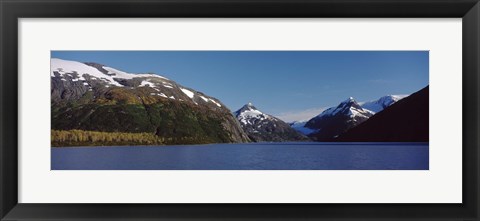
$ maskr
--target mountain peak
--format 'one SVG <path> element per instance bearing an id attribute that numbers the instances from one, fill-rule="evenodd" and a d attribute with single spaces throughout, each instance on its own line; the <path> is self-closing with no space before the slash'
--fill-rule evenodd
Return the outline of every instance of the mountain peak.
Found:
<path id="1" fill-rule="evenodd" d="M 349 104 L 356 103 L 355 99 L 352 97 L 350 97 L 345 100 L 340 103 L 342 104 Z"/>
<path id="2" fill-rule="evenodd" d="M 370 111 L 366 110 L 365 110 L 357 103 L 353 97 L 349 97 L 349 98 L 340 103 L 338 106 L 329 108 L 318 115 L 314 118 L 319 118 L 327 116 L 334 116 L 338 114 L 348 115 L 353 117 L 357 115 L 357 113 L 364 113 L 368 115 Z"/>
<path id="3" fill-rule="evenodd" d="M 249 120 L 253 118 L 264 119 L 268 118 L 268 116 L 257 109 L 250 103 L 248 103 L 234 113 L 235 117 L 242 123 L 245 124 L 249 123 Z"/>
<path id="4" fill-rule="evenodd" d="M 360 109 L 362 109 L 362 107 L 357 103 L 353 97 L 349 97 L 349 98 L 345 100 L 338 105 L 336 109 L 340 109 L 343 110 L 351 108 Z"/>
<path id="5" fill-rule="evenodd" d="M 237 116 L 243 112 L 250 111 L 254 111 L 260 114 L 263 114 L 250 102 L 248 103 L 243 106 L 238 110 L 235 113 L 236 117 Z"/>
<path id="6" fill-rule="evenodd" d="M 246 104 L 241 108 L 244 108 L 250 110 L 257 110 L 257 108 L 250 102 Z"/>
<path id="7" fill-rule="evenodd" d="M 307 140 L 309 139 L 292 128 L 286 123 L 279 119 L 267 114 L 263 113 L 256 108 L 250 101 L 241 108 L 234 113 L 235 116 L 240 123 L 241 126 L 247 134 L 251 140 L 258 142 L 261 141 L 288 141 Z"/>

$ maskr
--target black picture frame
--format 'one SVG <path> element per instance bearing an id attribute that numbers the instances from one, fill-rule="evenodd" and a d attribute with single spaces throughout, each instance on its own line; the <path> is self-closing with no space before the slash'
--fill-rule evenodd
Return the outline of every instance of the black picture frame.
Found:
<path id="1" fill-rule="evenodd" d="M 479 220 L 479 129 L 479 56 L 480 6 L 477 0 L 256 0 L 145 0 L 141 1 L 129 0 L 108 1 L 76 0 L 0 0 L 1 29 L 0 90 L 0 158 L 0 215 L 2 220 L 95 220 L 99 219 L 122 220 L 211 220 L 270 220 L 274 219 L 293 220 L 367 220 L 373 219 L 388 220 Z M 87 17 L 91 18 L 176 17 L 210 17 L 215 18 L 238 17 L 269 17 L 274 18 L 287 17 L 363 17 L 380 18 L 395 17 L 422 18 L 429 17 L 434 18 L 453 17 L 462 18 L 463 64 L 462 88 L 463 98 L 463 204 L 457 204 L 28 204 L 18 203 L 18 156 L 17 152 L 18 136 L 18 18 L 46 18 L 64 18 Z"/>

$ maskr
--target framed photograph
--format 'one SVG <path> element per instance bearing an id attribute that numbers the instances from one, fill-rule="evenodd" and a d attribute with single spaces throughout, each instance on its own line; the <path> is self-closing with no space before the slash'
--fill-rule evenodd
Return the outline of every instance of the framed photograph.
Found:
<path id="1" fill-rule="evenodd" d="M 429 51 L 51 51 L 51 120 L 51 170 L 429 170 Z M 111 67 L 116 64 L 129 69 L 142 68 L 142 74 L 122 71 Z M 351 94 L 368 97 L 371 101 L 357 101 Z M 154 74 L 148 71 L 162 69 L 173 74 Z M 261 110 L 250 101 L 261 105 Z M 82 59 L 89 59 L 97 62 L 87 62 Z M 188 86 L 178 83 L 185 82 Z"/>
<path id="2" fill-rule="evenodd" d="M 1 136 L 1 220 L 88 220 L 95 219 L 164 220 L 179 219 L 264 220 L 279 219 L 358 220 L 362 219 L 409 220 L 479 220 L 478 170 L 479 17 L 479 1 L 393 1 L 389 0 L 371 1 L 204 1 L 91 1 L 85 0 L 47 1 L 1 1 Z"/>

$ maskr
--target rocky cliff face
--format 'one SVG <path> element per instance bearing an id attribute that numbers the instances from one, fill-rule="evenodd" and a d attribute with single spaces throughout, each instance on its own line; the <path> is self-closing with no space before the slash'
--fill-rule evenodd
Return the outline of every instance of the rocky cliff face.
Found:
<path id="1" fill-rule="evenodd" d="M 230 110 L 217 99 L 195 90 L 181 85 L 170 79 L 154 74 L 136 74 L 128 73 L 96 63 L 84 63 L 55 59 L 51 59 L 51 90 L 52 130 L 71 130 L 75 129 L 93 131 L 113 132 L 152 133 L 165 138 L 182 143 L 182 140 L 189 140 L 189 143 L 216 143 L 249 142 L 250 140 L 232 114 Z"/>

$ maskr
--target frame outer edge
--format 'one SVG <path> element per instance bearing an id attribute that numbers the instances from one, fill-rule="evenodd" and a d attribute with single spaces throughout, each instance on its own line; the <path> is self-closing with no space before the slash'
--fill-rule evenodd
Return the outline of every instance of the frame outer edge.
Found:
<path id="1" fill-rule="evenodd" d="M 0 73 L 0 83 L 3 82 L 3 56 L 4 52 L 3 47 L 3 35 L 5 31 L 3 27 L 4 26 L 3 19 L 3 14 L 4 16 L 3 9 L 3 1 L 0 0 L 0 24 L 2 28 L 0 28 Z M 4 176 L 3 165 L 4 156 L 3 151 L 4 148 L 3 143 L 3 127 L 4 123 L 3 118 L 3 110 L 0 114 L 0 161 L 1 159 L 0 166 L 0 178 L 0 182 L 4 182 L 3 180 Z M 0 219 L 2 219 L 6 214 L 4 206 L 5 205 L 4 198 L 0 196 Z M 4 107 L 3 100 L 3 92 L 0 87 L 0 107 Z M 0 194 L 3 195 L 4 191 L 4 189 L 3 184 L 0 184 Z"/>
<path id="2" fill-rule="evenodd" d="M 476 174 L 476 182 L 475 184 L 477 188 L 476 201 L 475 216 L 476 220 L 480 220 L 480 163 L 480 144 L 479 139 L 480 119 L 479 115 L 480 105 L 480 100 L 479 102 L 480 96 L 480 59 L 480 3 L 477 3 L 475 7 L 477 16 L 476 21 L 476 35 L 477 33 L 476 40 L 477 43 L 476 48 L 477 55 L 476 58 L 476 64 L 477 72 L 476 70 L 477 80 L 477 89 L 476 93 L 477 97 L 476 101 L 477 111 L 477 119 L 476 123 L 477 123 L 476 127 L 477 131 L 476 162 L 476 166 L 477 170 L 475 176 Z"/>
<path id="3" fill-rule="evenodd" d="M 479 130 L 480 120 L 479 116 L 480 104 L 480 50 L 480 3 L 477 3 L 465 14 L 462 20 L 462 70 L 462 83 L 463 87 L 462 92 L 463 114 L 462 119 L 463 123 L 462 142 L 462 150 L 463 166 L 462 171 L 463 187 L 462 200 L 468 216 L 467 220 L 479 220 L 479 201 L 480 197 L 479 174 L 480 159 L 479 142 Z M 466 193 L 467 189 L 471 191 L 476 191 L 476 193 Z"/>
<path id="4" fill-rule="evenodd" d="M 475 168 L 477 169 L 476 174 L 471 175 L 476 175 L 475 184 L 477 193 L 475 195 L 475 203 L 474 212 L 475 220 L 480 220 L 479 214 L 480 212 L 480 202 L 479 204 L 480 196 L 480 152 L 479 148 L 480 148 L 479 144 L 480 136 L 479 132 L 480 120 L 479 114 L 480 106 L 480 100 L 479 102 L 480 96 L 480 56 L 480 3 L 477 3 L 474 7 L 476 17 L 475 20 L 475 25 L 476 27 L 475 32 L 476 36 L 475 41 L 476 45 L 475 46 L 475 62 L 474 62 L 476 70 L 475 69 L 476 83 L 476 89 L 475 93 L 476 99 L 475 98 L 476 115 L 475 128 L 477 133 L 475 142 L 477 144 L 474 149 L 476 149 L 476 155 L 475 153 L 476 161 Z"/>
<path id="5" fill-rule="evenodd" d="M 14 208 L 19 209 L 18 201 L 18 182 L 18 170 L 17 159 L 11 159 L 18 156 L 16 151 L 7 150 L 7 147 L 18 147 L 17 139 L 18 125 L 11 128 L 6 128 L 18 119 L 18 107 L 16 106 L 18 99 L 17 65 L 10 62 L 17 59 L 18 53 L 18 23 L 14 22 L 18 17 L 17 12 L 8 10 L 13 1 L 8 1 L 0 0 L 0 51 L 0 92 L 0 170 L 0 219 L 16 219 L 12 214 L 6 215 Z M 463 66 L 464 70 L 475 71 L 468 79 L 463 78 L 463 84 L 468 87 L 468 91 L 464 86 L 463 92 L 470 94 L 469 98 L 476 98 L 467 105 L 468 100 L 463 95 L 463 107 L 470 107 L 472 111 L 464 112 L 463 119 L 468 114 L 473 122 L 467 124 L 476 130 L 462 136 L 470 138 L 467 144 L 472 148 L 476 147 L 474 154 L 470 156 L 462 155 L 468 159 L 468 164 L 476 166 L 477 170 L 472 172 L 476 176 L 469 179 L 476 186 L 471 189 L 478 191 L 474 194 L 473 200 L 474 204 L 469 204 L 470 217 L 463 217 L 467 220 L 479 220 L 479 191 L 480 191 L 478 170 L 480 157 L 478 149 L 479 134 L 478 133 L 479 119 L 477 110 L 480 110 L 479 97 L 479 75 L 480 33 L 479 27 L 480 21 L 480 6 L 477 2 L 465 16 L 464 18 L 468 17 L 476 26 L 469 25 L 468 27 L 477 27 L 472 30 L 474 32 L 468 42 L 472 48 L 467 48 L 463 45 L 463 58 L 465 61 L 468 49 L 468 55 L 471 55 L 469 63 L 464 62 Z M 15 30 L 15 33 L 7 33 L 7 30 Z M 41 219 L 46 217 L 31 217 L 37 219 Z M 472 175 L 472 173 L 466 174 L 464 169 L 464 175 Z M 24 218 L 30 214 L 22 214 Z M 464 43 L 467 42 L 464 35 Z M 17 44 L 8 44 L 13 42 Z"/>
<path id="6" fill-rule="evenodd" d="M 3 64 L 4 56 L 5 52 L 3 42 L 3 36 L 5 35 L 4 20 L 4 1 L 0 0 L 0 23 L 1 27 L 0 32 L 0 72 L 1 70 L 0 77 L 0 124 L 0 161 L 1 159 L 0 166 L 0 193 L 2 197 L 0 197 L 0 220 L 5 216 L 9 209 L 6 205 L 4 194 L 5 194 L 5 173 L 8 172 L 4 170 L 5 157 L 4 150 L 5 148 L 3 136 L 4 126 L 4 114 L 3 107 L 5 106 L 3 96 L 4 98 L 3 85 L 3 77 L 5 73 Z"/>
<path id="7" fill-rule="evenodd" d="M 476 84 L 475 87 L 475 102 L 474 102 L 476 110 L 475 128 L 476 133 L 475 140 L 476 145 L 471 148 L 476 151 L 475 154 L 471 154 L 477 159 L 473 162 L 475 166 L 471 168 L 476 168 L 476 171 L 472 171 L 472 177 L 476 177 L 472 181 L 473 188 L 471 189 L 477 191 L 476 194 L 472 194 L 475 198 L 473 199 L 474 203 L 473 207 L 474 211 L 475 221 L 480 219 L 479 213 L 480 214 L 480 158 L 480 123 L 480 3 L 477 2 L 473 9 L 475 12 L 476 17 L 474 26 L 476 27 L 475 32 L 476 35 L 474 40 L 475 52 L 474 61 L 473 65 L 475 65 L 475 80 Z"/>
<path id="8" fill-rule="evenodd" d="M 0 217 L 3 220 L 11 210 L 18 205 L 18 120 L 18 69 L 16 61 L 18 57 L 18 14 L 15 10 L 11 10 L 12 2 L 0 0 L 0 17 L 1 31 L 0 42 L 1 48 L 0 59 L 1 57 L 0 66 L 1 70 L 0 79 L 0 148 Z"/>

